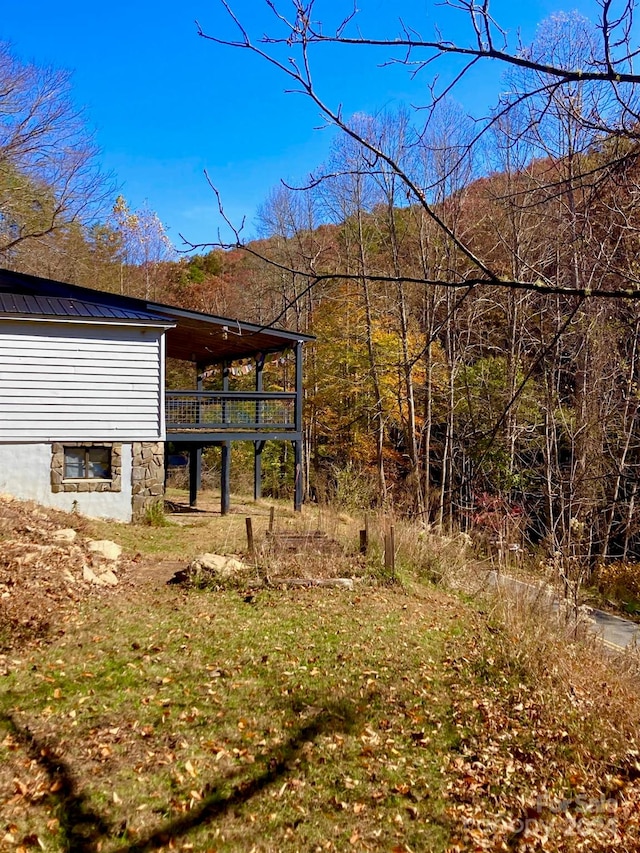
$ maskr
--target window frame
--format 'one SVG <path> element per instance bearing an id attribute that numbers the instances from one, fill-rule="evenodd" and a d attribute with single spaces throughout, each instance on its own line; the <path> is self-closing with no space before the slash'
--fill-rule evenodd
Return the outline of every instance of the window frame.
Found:
<path id="1" fill-rule="evenodd" d="M 63 444 L 64 461 L 63 478 L 63 482 L 83 482 L 87 481 L 94 482 L 111 482 L 112 478 L 112 446 L 105 444 L 92 443 L 85 445 L 75 445 Z M 90 472 L 93 463 L 90 457 L 92 452 L 97 449 L 106 451 L 108 455 L 107 467 L 108 471 L 108 476 L 104 477 L 92 476 Z M 67 472 L 67 461 L 68 451 L 82 451 L 83 455 L 82 464 L 83 476 L 69 476 Z"/>
<path id="2" fill-rule="evenodd" d="M 122 460 L 123 446 L 121 442 L 99 441 L 66 441 L 52 443 L 51 470 L 50 476 L 52 493 L 73 492 L 122 492 Z M 65 454 L 68 449 L 89 449 L 94 447 L 110 450 L 110 475 L 109 479 L 93 477 L 67 477 L 65 467 Z"/>

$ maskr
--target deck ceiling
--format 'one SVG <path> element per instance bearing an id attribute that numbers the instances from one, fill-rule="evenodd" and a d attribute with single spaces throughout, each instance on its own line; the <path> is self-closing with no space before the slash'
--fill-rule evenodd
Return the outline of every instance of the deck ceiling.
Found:
<path id="1" fill-rule="evenodd" d="M 284 330 L 262 327 L 234 319 L 219 317 L 162 304 L 0 269 L 0 293 L 49 298 L 44 300 L 31 298 L 11 301 L 5 298 L 4 304 L 14 306 L 12 311 L 4 310 L 5 315 L 31 317 L 72 318 L 77 320 L 80 316 L 125 322 L 144 322 L 144 318 L 167 321 L 175 326 L 168 329 L 166 335 L 166 353 L 169 358 L 196 362 L 204 365 L 253 357 L 258 353 L 282 352 L 300 341 L 314 340 L 310 336 Z M 22 311 L 15 311 L 19 304 Z M 55 299 L 55 310 L 51 307 Z M 0 300 L 0 314 L 3 304 Z"/>
<path id="2" fill-rule="evenodd" d="M 251 357 L 258 353 L 281 352 L 291 347 L 298 341 L 308 341 L 314 339 L 309 336 L 277 329 L 265 328 L 231 319 L 211 316 L 160 305 L 153 303 L 146 303 L 148 310 L 167 317 L 176 324 L 175 328 L 169 329 L 166 335 L 166 352 L 168 357 L 205 364 L 219 362 L 223 360 L 231 361 Z"/>

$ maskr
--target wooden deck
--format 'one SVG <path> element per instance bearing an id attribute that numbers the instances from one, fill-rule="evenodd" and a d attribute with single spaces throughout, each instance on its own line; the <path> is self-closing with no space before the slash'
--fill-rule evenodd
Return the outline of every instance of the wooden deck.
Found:
<path id="1" fill-rule="evenodd" d="M 274 438 L 296 440 L 301 429 L 296 423 L 296 392 L 236 392 L 166 391 L 166 423 L 167 439 L 176 442 L 191 442 L 239 440 L 250 440 L 259 441 Z"/>

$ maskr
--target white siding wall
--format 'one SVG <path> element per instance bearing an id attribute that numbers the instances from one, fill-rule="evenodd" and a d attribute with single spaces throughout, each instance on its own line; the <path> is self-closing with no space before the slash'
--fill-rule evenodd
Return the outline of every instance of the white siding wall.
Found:
<path id="1" fill-rule="evenodd" d="M 163 329 L 105 324 L 98 325 L 44 322 L 0 321 L 0 441 L 119 440 L 153 441 L 163 439 L 162 392 Z"/>
<path id="2" fill-rule="evenodd" d="M 99 518 L 109 518 L 128 523 L 132 518 L 132 457 L 131 444 L 122 444 L 122 492 L 53 493 L 51 489 L 51 466 L 52 450 L 51 445 L 39 443 L 11 444 L 0 443 L 0 494 L 5 493 L 23 500 L 33 500 L 43 505 L 71 512 L 75 507 L 84 515 Z"/>

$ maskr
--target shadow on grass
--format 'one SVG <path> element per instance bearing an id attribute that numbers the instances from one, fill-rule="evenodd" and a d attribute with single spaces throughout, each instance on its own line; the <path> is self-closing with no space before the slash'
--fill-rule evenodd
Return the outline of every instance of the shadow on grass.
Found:
<path id="1" fill-rule="evenodd" d="M 22 744 L 30 759 L 36 762 L 44 770 L 50 782 L 51 800 L 60 806 L 59 811 L 60 829 L 69 843 L 69 849 L 81 853 L 89 853 L 95 849 L 95 841 L 100 838 L 112 838 L 113 832 L 111 825 L 101 816 L 91 809 L 85 796 L 77 791 L 77 783 L 69 766 L 64 760 L 57 756 L 55 748 L 35 737 L 29 730 L 18 725 L 10 714 L 3 717 L 4 724 L 14 738 Z"/>
<path id="2" fill-rule="evenodd" d="M 169 844 L 171 840 L 186 835 L 193 829 L 206 825 L 230 810 L 247 803 L 250 799 L 276 783 L 290 772 L 292 763 L 304 745 L 321 735 L 349 731 L 357 721 L 357 717 L 346 702 L 337 702 L 316 714 L 293 734 L 285 744 L 264 758 L 266 768 L 253 779 L 238 782 L 229 793 L 222 793 L 220 788 L 215 789 L 186 815 L 163 823 L 143 837 L 117 848 L 115 853 L 142 853 Z M 53 747 L 41 742 L 27 729 L 23 729 L 9 716 L 4 718 L 13 736 L 23 744 L 30 757 L 42 767 L 55 787 L 55 796 L 58 807 L 61 829 L 65 834 L 70 849 L 76 853 L 94 853 L 99 847 L 98 842 L 112 838 L 122 830 L 116 830 L 102 817 L 90 808 L 84 796 L 77 791 L 77 783 L 68 765 L 56 756 Z"/>

